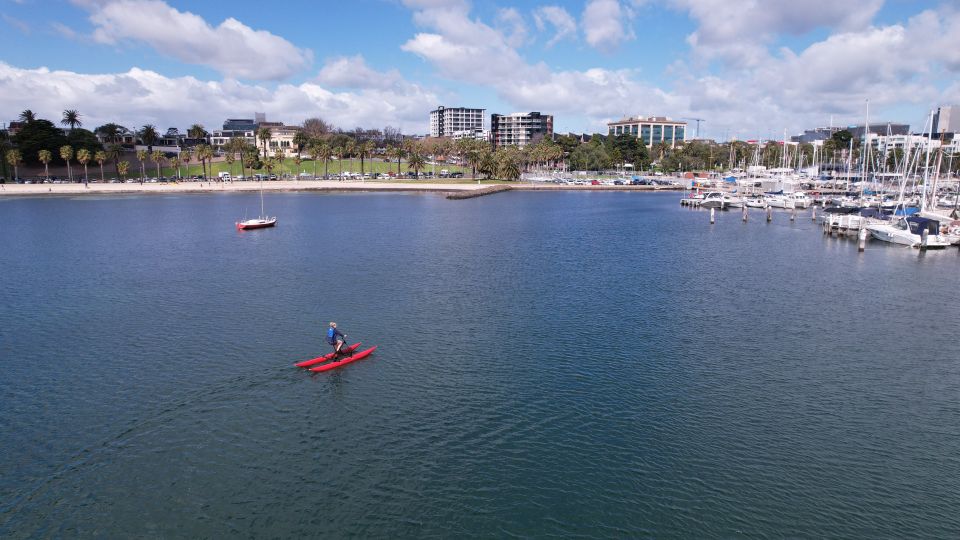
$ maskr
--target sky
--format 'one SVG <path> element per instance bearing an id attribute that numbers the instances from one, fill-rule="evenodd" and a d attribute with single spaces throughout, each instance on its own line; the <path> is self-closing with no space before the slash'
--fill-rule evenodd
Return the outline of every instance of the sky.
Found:
<path id="1" fill-rule="evenodd" d="M 0 122 L 14 121 L 24 108 L 57 122 L 65 109 L 77 109 L 88 129 L 113 121 L 133 129 L 146 124 L 184 129 L 196 122 L 217 130 L 226 118 L 251 118 L 255 112 L 265 112 L 269 120 L 295 124 L 316 116 L 344 129 L 398 127 L 405 133 L 427 134 L 429 111 L 438 106 L 484 108 L 488 114 L 537 111 L 554 115 L 555 132 L 606 132 L 606 123 L 627 116 L 666 116 L 690 121 L 692 135 L 700 118 L 700 136 L 721 140 L 777 138 L 819 126 L 877 122 L 904 122 L 921 132 L 930 109 L 960 102 L 960 0 L 624 0 L 471 2 L 467 0 L 355 0 L 344 2 L 287 0 L 283 2 L 142 0 L 0 0 Z"/>

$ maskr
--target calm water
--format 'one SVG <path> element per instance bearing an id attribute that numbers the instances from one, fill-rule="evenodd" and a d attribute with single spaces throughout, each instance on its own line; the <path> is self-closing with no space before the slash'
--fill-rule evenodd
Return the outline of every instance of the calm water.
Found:
<path id="1" fill-rule="evenodd" d="M 237 233 L 231 224 L 259 207 L 257 195 L 0 200 L 0 536 L 423 536 L 890 537 L 957 537 L 960 532 L 960 348 L 957 336 L 960 256 L 956 250 L 924 254 L 874 243 L 859 255 L 854 242 L 825 238 L 805 214 L 792 224 L 782 212 L 768 225 L 759 213 L 745 225 L 738 213 L 722 214 L 712 228 L 706 212 L 679 208 L 678 194 L 508 193 L 466 201 L 448 201 L 437 195 L 359 194 L 267 194 L 267 207 L 281 217 L 277 229 Z M 374 356 L 333 373 L 309 375 L 290 365 L 328 349 L 320 335 L 334 319 L 351 339 L 381 346 Z"/>

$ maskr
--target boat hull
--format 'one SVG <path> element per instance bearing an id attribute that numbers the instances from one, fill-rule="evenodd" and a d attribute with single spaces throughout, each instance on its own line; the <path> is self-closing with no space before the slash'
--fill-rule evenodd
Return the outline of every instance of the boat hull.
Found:
<path id="1" fill-rule="evenodd" d="M 305 368 L 333 359 L 334 353 L 328 353 L 328 354 L 296 363 L 295 366 Z M 340 350 L 345 353 L 350 353 L 356 350 L 362 344 L 359 342 L 344 348 Z"/>
<path id="2" fill-rule="evenodd" d="M 373 353 L 377 349 L 377 345 L 372 348 L 356 353 L 349 357 L 339 361 L 332 362 L 308 369 L 313 372 L 322 372 L 334 369 L 353 362 L 363 359 Z"/>
<path id="3" fill-rule="evenodd" d="M 277 218 L 249 220 L 235 223 L 238 230 L 252 230 L 272 227 L 276 226 Z"/>

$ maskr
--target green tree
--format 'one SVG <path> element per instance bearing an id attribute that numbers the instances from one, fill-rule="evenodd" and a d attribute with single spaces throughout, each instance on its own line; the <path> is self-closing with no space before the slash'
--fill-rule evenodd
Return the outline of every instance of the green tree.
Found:
<path id="1" fill-rule="evenodd" d="M 105 178 L 103 166 L 106 161 L 108 157 L 106 152 L 102 150 L 95 152 L 93 160 L 94 159 L 99 165 L 101 173 L 101 183 L 105 182 Z"/>
<path id="2" fill-rule="evenodd" d="M 117 162 L 117 172 L 123 182 L 128 174 L 129 166 L 129 162 L 124 160 Z"/>
<path id="3" fill-rule="evenodd" d="M 241 159 L 243 166 L 253 171 L 262 168 L 262 163 L 260 162 L 259 149 L 255 146 L 247 146 L 241 154 Z"/>
<path id="4" fill-rule="evenodd" d="M 419 172 L 426 166 L 426 160 L 422 152 L 422 149 L 419 144 L 414 144 L 407 152 L 407 160 L 408 170 L 414 170 L 415 176 L 419 178 Z"/>
<path id="5" fill-rule="evenodd" d="M 16 182 L 19 179 L 18 168 L 22 161 L 22 155 L 20 151 L 16 149 L 9 149 L 6 154 L 6 159 L 7 163 L 14 167 L 14 178 Z"/>
<path id="6" fill-rule="evenodd" d="M 332 156 L 333 152 L 330 146 L 326 141 L 320 144 L 318 151 L 318 155 L 321 160 L 323 160 L 324 166 L 324 174 L 325 178 L 328 177 L 328 163 Z"/>
<path id="7" fill-rule="evenodd" d="M 177 180 L 181 180 L 181 169 L 180 171 L 181 161 L 179 155 L 175 155 L 169 158 L 168 157 L 169 164 L 171 167 L 176 169 L 177 173 Z"/>
<path id="8" fill-rule="evenodd" d="M 72 147 L 68 145 L 64 145 L 60 147 L 59 152 L 60 157 L 66 162 L 68 170 L 68 177 L 71 183 L 73 181 L 72 172 L 71 161 L 74 155 L 74 151 Z"/>
<path id="9" fill-rule="evenodd" d="M 37 119 L 35 114 L 31 109 L 26 109 L 20 113 L 18 117 L 19 121 L 28 124 L 36 120 Z"/>
<path id="10" fill-rule="evenodd" d="M 257 139 L 262 143 L 263 147 L 263 155 L 264 159 L 268 158 L 269 156 L 268 152 L 269 148 L 269 144 L 272 137 L 272 133 L 269 127 L 263 127 L 258 128 L 257 132 Z"/>
<path id="11" fill-rule="evenodd" d="M 90 151 L 85 148 L 80 148 L 76 154 L 76 160 L 83 166 L 84 170 L 84 183 L 86 187 L 89 182 L 88 170 L 87 165 L 90 160 L 92 156 Z"/>
<path id="12" fill-rule="evenodd" d="M 119 144 L 111 144 L 106 150 L 107 155 L 108 159 L 113 161 L 115 165 L 117 177 L 121 176 L 119 175 L 119 161 L 123 153 L 123 147 Z"/>
<path id="13" fill-rule="evenodd" d="M 187 134 L 189 138 L 196 140 L 205 140 L 208 134 L 203 125 L 198 123 L 194 123 L 187 131 Z"/>
<path id="14" fill-rule="evenodd" d="M 495 152 L 496 174 L 500 179 L 514 181 L 519 179 L 521 174 L 518 152 L 512 149 L 503 148 Z"/>
<path id="15" fill-rule="evenodd" d="M 356 148 L 357 154 L 360 159 L 361 163 L 361 174 L 364 174 L 364 162 L 366 158 L 371 156 L 375 148 L 374 142 L 368 140 L 358 144 Z"/>
<path id="16" fill-rule="evenodd" d="M 39 161 L 44 164 L 45 174 L 46 179 L 49 180 L 49 164 L 53 158 L 52 153 L 48 150 L 44 149 L 39 151 L 38 154 Z"/>
<path id="17" fill-rule="evenodd" d="M 142 142 L 148 149 L 148 151 L 152 150 L 152 146 L 155 144 L 159 137 L 159 135 L 155 127 L 151 124 L 144 125 L 138 134 Z"/>
<path id="18" fill-rule="evenodd" d="M 401 173 L 401 163 L 402 159 L 406 156 L 406 151 L 402 144 L 396 144 L 388 149 L 388 154 L 391 158 L 395 158 L 397 161 L 397 175 L 399 176 Z"/>
<path id="19" fill-rule="evenodd" d="M 303 150 L 310 142 L 310 138 L 308 134 L 303 129 L 299 129 L 295 134 L 292 141 L 297 150 L 298 157 L 302 154 Z"/>
<path id="20" fill-rule="evenodd" d="M 198 144 L 195 149 L 197 159 L 201 161 L 203 172 L 203 178 L 208 180 L 207 169 L 207 164 L 208 160 L 212 160 L 213 154 L 212 147 L 206 144 Z"/>
<path id="21" fill-rule="evenodd" d="M 98 127 L 93 132 L 109 143 L 115 143 L 119 142 L 121 131 L 123 128 L 117 124 L 113 123 L 108 123 Z"/>
<path id="22" fill-rule="evenodd" d="M 12 143 L 22 152 L 25 159 L 36 164 L 40 161 L 32 161 L 38 159 L 39 151 L 46 149 L 55 149 L 68 144 L 68 140 L 61 130 L 48 120 L 42 119 L 36 119 L 24 125 L 12 139 Z"/>
<path id="23" fill-rule="evenodd" d="M 183 163 L 187 169 L 187 176 L 190 177 L 190 165 L 189 165 L 193 158 L 193 152 L 189 149 L 181 151 L 180 158 Z"/>
<path id="24" fill-rule="evenodd" d="M 350 159 L 350 164 L 348 167 L 348 172 L 352 172 L 352 159 L 356 152 L 357 144 L 353 139 L 348 139 L 343 147 L 345 156 Z"/>
<path id="25" fill-rule="evenodd" d="M 136 156 L 140 164 L 141 172 L 140 183 L 142 184 L 145 178 L 145 162 L 148 158 L 148 154 L 147 150 L 143 149 L 136 150 Z"/>
<path id="26" fill-rule="evenodd" d="M 159 180 L 161 176 L 161 172 L 160 168 L 161 162 L 166 158 L 163 152 L 159 150 L 154 150 L 150 155 L 150 159 L 155 163 L 157 171 L 157 179 Z"/>
<path id="27" fill-rule="evenodd" d="M 81 117 L 80 113 L 76 110 L 69 109 L 63 111 L 61 123 L 62 125 L 69 126 L 72 131 L 74 128 L 82 126 Z"/>

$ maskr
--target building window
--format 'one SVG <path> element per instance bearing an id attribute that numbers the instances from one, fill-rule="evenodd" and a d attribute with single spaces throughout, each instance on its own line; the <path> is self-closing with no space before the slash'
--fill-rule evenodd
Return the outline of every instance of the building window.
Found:
<path id="1" fill-rule="evenodd" d="M 664 139 L 667 140 L 671 140 L 672 142 L 674 135 L 674 126 L 665 126 L 664 129 Z"/>
<path id="2" fill-rule="evenodd" d="M 662 126 L 660 125 L 654 125 L 653 128 L 653 138 L 654 142 L 658 142 L 663 140 L 662 132 Z"/>

